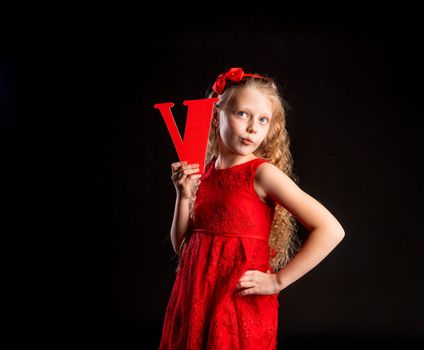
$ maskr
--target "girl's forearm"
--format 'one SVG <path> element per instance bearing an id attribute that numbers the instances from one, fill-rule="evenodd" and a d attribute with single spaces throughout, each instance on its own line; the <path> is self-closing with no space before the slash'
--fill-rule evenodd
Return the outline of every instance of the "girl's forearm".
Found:
<path id="1" fill-rule="evenodd" d="M 282 290 L 300 278 L 320 263 L 341 241 L 344 237 L 344 230 L 340 227 L 323 227 L 312 230 L 296 255 L 282 268 L 276 273 L 280 291 Z"/>
<path id="2" fill-rule="evenodd" d="M 178 251 L 188 228 L 190 211 L 189 210 L 189 206 L 190 198 L 181 198 L 177 195 L 175 206 L 174 215 L 170 233 L 171 240 L 174 250 L 178 255 Z"/>

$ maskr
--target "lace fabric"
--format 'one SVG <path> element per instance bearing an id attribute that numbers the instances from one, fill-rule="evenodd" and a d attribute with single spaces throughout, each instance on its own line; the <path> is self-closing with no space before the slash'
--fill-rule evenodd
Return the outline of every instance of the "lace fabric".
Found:
<path id="1" fill-rule="evenodd" d="M 215 169 L 213 161 L 207 165 L 197 192 L 194 207 L 195 213 L 193 226 L 183 252 L 166 311 L 159 350 L 170 349 L 233 349 L 276 349 L 279 301 L 278 294 L 238 296 L 235 288 L 242 274 L 248 270 L 258 270 L 265 272 L 270 269 L 268 240 L 274 213 L 274 206 L 264 202 L 259 198 L 254 190 L 254 179 L 257 167 L 267 160 L 259 158 L 225 169 Z"/>

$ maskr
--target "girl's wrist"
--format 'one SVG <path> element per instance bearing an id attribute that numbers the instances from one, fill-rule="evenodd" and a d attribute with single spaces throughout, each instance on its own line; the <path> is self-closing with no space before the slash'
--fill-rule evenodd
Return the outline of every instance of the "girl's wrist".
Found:
<path id="1" fill-rule="evenodd" d="M 180 195 L 177 193 L 177 201 L 183 202 L 190 201 L 190 198 L 186 197 L 184 197 Z"/>
<path id="2" fill-rule="evenodd" d="M 284 283 L 278 275 L 278 273 L 275 273 L 276 284 L 277 286 L 278 292 L 280 292 L 286 287 Z"/>

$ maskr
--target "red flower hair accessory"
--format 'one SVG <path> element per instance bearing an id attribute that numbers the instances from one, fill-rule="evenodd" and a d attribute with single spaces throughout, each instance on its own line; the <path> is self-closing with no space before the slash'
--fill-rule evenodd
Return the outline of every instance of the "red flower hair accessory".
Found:
<path id="1" fill-rule="evenodd" d="M 250 74 L 244 73 L 243 69 L 241 68 L 230 68 L 228 71 L 219 75 L 212 88 L 212 90 L 218 94 L 218 95 L 222 94 L 225 88 L 226 84 L 228 80 L 238 83 L 245 77 L 248 76 L 259 78 L 264 78 L 263 76 L 254 74 Z"/>

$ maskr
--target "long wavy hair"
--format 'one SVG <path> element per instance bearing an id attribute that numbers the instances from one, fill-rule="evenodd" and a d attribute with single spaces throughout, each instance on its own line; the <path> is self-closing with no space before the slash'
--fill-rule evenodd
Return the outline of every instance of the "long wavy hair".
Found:
<path id="1" fill-rule="evenodd" d="M 282 171 L 296 183 L 299 183 L 299 179 L 293 172 L 293 161 L 290 150 L 290 140 L 289 135 L 286 129 L 286 114 L 290 107 L 288 103 L 281 95 L 275 81 L 271 78 L 262 75 L 263 78 L 246 77 L 239 82 L 235 83 L 228 81 L 225 89 L 221 95 L 218 95 L 213 91 L 208 94 L 208 98 L 218 97 L 219 101 L 215 105 L 218 110 L 223 109 L 230 105 L 238 90 L 247 87 L 251 87 L 257 89 L 271 100 L 273 108 L 271 122 L 266 137 L 260 145 L 253 153 L 257 157 L 263 158 L 268 160 Z M 270 265 L 275 273 L 289 262 L 300 248 L 301 243 L 297 234 L 297 222 L 291 213 L 277 203 L 275 208 L 275 212 L 269 240 L 270 254 Z M 211 123 L 205 162 L 207 164 L 219 155 L 218 149 L 219 127 Z M 195 195 L 197 188 L 195 188 L 190 202 L 190 224 L 194 223 L 194 209 Z M 186 243 L 185 237 L 178 252 L 181 257 L 182 246 Z"/>

